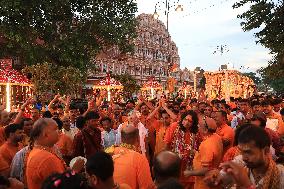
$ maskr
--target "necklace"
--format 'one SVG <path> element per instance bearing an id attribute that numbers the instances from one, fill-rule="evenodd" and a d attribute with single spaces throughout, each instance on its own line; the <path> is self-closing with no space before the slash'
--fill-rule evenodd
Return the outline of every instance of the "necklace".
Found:
<path id="1" fill-rule="evenodd" d="M 54 149 L 47 147 L 46 147 L 39 145 L 34 145 L 34 149 L 44 150 L 52 154 L 60 160 L 63 165 L 66 170 L 67 168 L 66 162 L 54 151 Z"/>
<path id="2" fill-rule="evenodd" d="M 134 145 L 123 143 L 119 144 L 121 145 L 113 145 L 105 150 L 105 152 L 111 154 L 114 161 L 114 159 L 116 159 L 129 152 L 129 150 L 131 151 L 135 151 L 140 153 Z M 128 150 L 122 149 L 121 149 L 117 152 L 119 153 L 113 153 L 115 152 L 115 148 L 116 148 L 119 147 L 125 148 Z"/>
<path id="3" fill-rule="evenodd" d="M 121 147 L 126 148 L 130 150 L 132 150 L 138 152 L 140 151 L 138 150 L 137 150 L 136 146 L 130 144 L 122 143 L 118 146 Z"/>

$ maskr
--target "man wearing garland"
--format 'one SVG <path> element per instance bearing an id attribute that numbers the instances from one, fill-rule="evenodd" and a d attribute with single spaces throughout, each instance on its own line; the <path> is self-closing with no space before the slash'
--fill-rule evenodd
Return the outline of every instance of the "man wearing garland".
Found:
<path id="1" fill-rule="evenodd" d="M 25 161 L 25 173 L 24 171 L 26 182 L 27 180 L 27 185 L 29 189 L 40 189 L 42 184 L 46 178 L 55 173 L 63 173 L 67 168 L 67 167 L 63 159 L 56 152 L 54 146 L 58 141 L 59 137 L 58 132 L 58 128 L 57 124 L 54 120 L 47 118 L 42 118 L 35 122 L 31 134 L 31 138 L 34 142 L 32 150 L 26 154 Z M 78 173 L 82 169 L 84 164 L 81 160 L 77 160 L 73 167 Z"/>
<path id="2" fill-rule="evenodd" d="M 126 124 L 121 130 L 121 139 L 122 143 L 120 145 L 116 146 L 109 147 L 106 151 L 107 153 L 111 154 L 114 162 L 114 179 L 116 183 L 121 184 L 125 184 L 129 185 L 133 189 L 149 189 L 153 188 L 154 184 L 152 180 L 151 175 L 149 164 L 147 158 L 139 152 L 139 130 L 134 126 L 130 124 Z"/>
<path id="3" fill-rule="evenodd" d="M 173 123 L 167 131 L 164 140 L 167 145 L 167 149 L 178 154 L 181 159 L 181 177 L 180 181 L 185 187 L 185 189 L 189 189 L 193 187 L 194 181 L 194 177 L 185 177 L 183 173 L 185 170 L 192 169 L 193 160 L 195 153 L 198 149 L 199 145 L 201 141 L 201 137 L 198 132 L 198 118 L 197 114 L 193 111 L 188 111 L 182 115 L 179 123 Z"/>
<path id="4" fill-rule="evenodd" d="M 212 118 L 204 117 L 202 121 L 200 121 L 200 132 L 202 132 L 203 140 L 199 147 L 198 152 L 195 153 L 195 156 L 193 162 L 193 170 L 187 170 L 183 173 L 187 176 L 195 176 L 195 180 L 194 189 L 212 189 L 214 188 L 210 188 L 204 183 L 203 179 L 207 171 L 214 168 L 218 168 L 218 167 L 222 160 L 223 154 L 223 146 L 222 139 L 219 135 L 215 133 L 217 129 L 217 125 L 216 123 Z"/>
<path id="5" fill-rule="evenodd" d="M 234 185 L 238 188 L 257 189 L 280 189 L 284 188 L 284 169 L 283 165 L 277 165 L 273 160 L 271 156 L 270 149 L 271 141 L 267 132 L 263 129 L 259 127 L 255 127 L 254 125 L 247 125 L 246 128 L 241 131 L 238 138 L 238 146 L 242 154 L 238 156 L 232 161 L 226 162 L 220 165 L 224 169 L 220 172 L 219 170 L 213 170 L 207 173 L 205 180 L 207 184 L 211 188 L 215 186 L 222 186 L 226 188 L 230 186 Z"/>

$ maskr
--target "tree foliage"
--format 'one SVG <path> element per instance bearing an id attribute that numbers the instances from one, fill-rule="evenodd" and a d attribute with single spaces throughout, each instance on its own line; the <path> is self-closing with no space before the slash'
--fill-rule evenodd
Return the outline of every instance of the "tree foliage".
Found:
<path id="1" fill-rule="evenodd" d="M 249 10 L 238 16 L 242 20 L 241 25 L 244 31 L 248 31 L 252 30 L 257 29 L 255 34 L 258 43 L 262 44 L 266 48 L 270 49 L 270 51 L 274 56 L 272 60 L 268 62 L 268 67 L 259 70 L 263 78 L 266 83 L 271 85 L 277 92 L 283 92 L 284 90 L 283 84 L 281 84 L 284 71 L 284 23 L 283 19 L 284 11 L 284 4 L 283 0 L 241 0 L 234 4 L 232 8 L 239 8 L 248 5 L 250 6 Z"/>
<path id="2" fill-rule="evenodd" d="M 277 57 L 270 61 L 268 66 L 259 70 L 259 72 L 262 76 L 264 84 L 267 84 L 274 89 L 277 93 L 282 94 L 284 93 L 284 77 L 283 79 L 284 73 L 284 60 Z"/>
<path id="3" fill-rule="evenodd" d="M 113 79 L 114 78 L 117 80 L 121 82 L 121 83 L 124 87 L 123 92 L 124 90 L 124 94 L 128 97 L 131 97 L 133 93 L 138 92 L 136 91 L 140 90 L 141 86 L 137 84 L 137 82 L 135 78 L 129 74 L 124 74 L 120 75 L 113 75 Z"/>
<path id="4" fill-rule="evenodd" d="M 47 93 L 51 93 L 55 94 L 59 93 L 62 94 L 71 95 L 78 94 L 81 87 L 86 80 L 86 75 L 82 74 L 78 68 L 71 67 L 71 66 L 67 67 L 59 66 L 54 64 L 48 63 L 43 63 L 25 67 L 22 72 L 31 76 L 31 80 L 34 85 L 34 89 L 37 95 L 41 95 Z"/>
<path id="5" fill-rule="evenodd" d="M 242 75 L 246 76 L 252 79 L 253 80 L 255 85 L 259 85 L 261 82 L 261 78 L 257 76 L 257 73 L 253 72 L 248 72 L 246 73 L 242 73 Z"/>
<path id="6" fill-rule="evenodd" d="M 284 10 L 283 0 L 242 0 L 234 4 L 233 8 L 237 8 L 241 7 L 245 5 L 250 5 L 250 9 L 237 17 L 244 20 L 241 23 L 241 27 L 242 25 L 244 31 L 249 31 L 255 29 L 259 30 L 254 34 L 257 38 L 259 43 L 270 49 L 272 53 L 282 53 L 284 48 L 284 24 L 283 20 Z"/>
<path id="7" fill-rule="evenodd" d="M 86 71 L 87 65 L 96 54 L 103 49 L 113 45 L 118 45 L 122 53 L 131 51 L 132 47 L 130 43 L 135 36 L 135 26 L 136 28 L 135 13 L 137 10 L 137 4 L 131 0 L 57 0 L 42 1 L 34 0 L 24 1 L 26 0 L 0 0 L 0 37 L 1 35 L 0 57 L 15 56 L 20 57 L 22 61 L 29 65 L 46 62 L 50 62 L 64 67 L 72 66 Z"/>

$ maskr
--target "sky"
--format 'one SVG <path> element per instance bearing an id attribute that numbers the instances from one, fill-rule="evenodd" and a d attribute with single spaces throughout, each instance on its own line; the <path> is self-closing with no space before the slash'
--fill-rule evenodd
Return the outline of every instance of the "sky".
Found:
<path id="1" fill-rule="evenodd" d="M 240 26 L 241 20 L 237 18 L 237 15 L 245 11 L 249 7 L 245 7 L 238 9 L 233 9 L 232 6 L 236 0 L 180 0 L 179 4 L 183 5 L 184 11 L 182 12 L 175 12 L 173 7 L 170 13 L 169 20 L 169 31 L 173 41 L 178 45 L 181 62 L 181 69 L 186 67 L 192 71 L 195 67 L 200 67 L 207 71 L 212 71 L 217 70 L 223 64 L 228 64 L 229 69 L 234 69 L 245 72 L 255 71 L 261 67 L 266 66 L 268 61 L 271 57 L 269 50 L 258 44 L 256 44 L 256 39 L 254 35 L 255 31 L 249 32 L 244 32 Z M 155 4 L 159 1 L 157 0 L 136 0 L 138 7 L 138 11 L 137 15 L 143 13 L 153 14 L 155 9 Z M 157 11 L 160 15 L 159 19 L 165 23 L 166 19 L 163 13 L 164 9 L 164 4 L 160 3 L 161 7 Z M 228 52 L 223 53 L 223 55 L 219 52 L 212 54 L 217 48 L 217 46 L 226 45 Z M 169 0 L 175 8 L 174 0 Z M 162 0 L 158 2 L 164 2 Z"/>

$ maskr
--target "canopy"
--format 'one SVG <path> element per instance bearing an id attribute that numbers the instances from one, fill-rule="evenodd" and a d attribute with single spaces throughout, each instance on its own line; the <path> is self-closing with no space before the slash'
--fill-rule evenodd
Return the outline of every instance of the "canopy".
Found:
<path id="1" fill-rule="evenodd" d="M 94 89 L 123 89 L 123 85 L 118 81 L 113 78 L 111 78 L 108 76 L 103 80 L 101 80 L 98 84 L 93 86 Z"/>
<path id="2" fill-rule="evenodd" d="M 192 86 L 188 85 L 184 85 L 180 87 L 179 90 L 182 91 L 187 91 L 188 92 L 192 90 Z"/>
<path id="3" fill-rule="evenodd" d="M 0 61 L 1 65 L 0 74 L 0 85 L 5 85 L 8 83 L 11 85 L 31 86 L 33 86 L 32 85 L 29 79 L 24 75 L 20 73 L 12 68 L 12 60 L 10 59 L 1 59 Z"/>
<path id="4" fill-rule="evenodd" d="M 141 90 L 145 90 L 156 89 L 156 90 L 163 89 L 163 88 L 159 82 L 151 80 L 150 80 L 145 83 L 143 85 L 141 89 Z"/>

